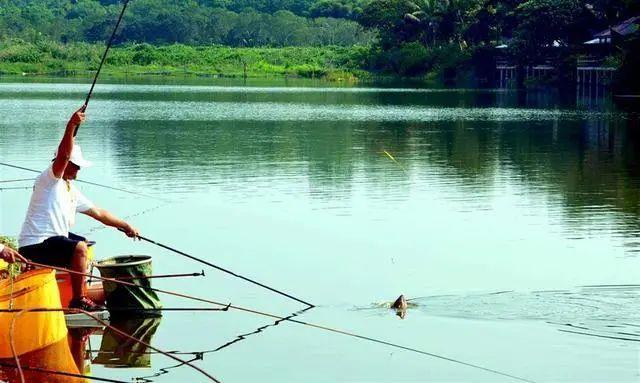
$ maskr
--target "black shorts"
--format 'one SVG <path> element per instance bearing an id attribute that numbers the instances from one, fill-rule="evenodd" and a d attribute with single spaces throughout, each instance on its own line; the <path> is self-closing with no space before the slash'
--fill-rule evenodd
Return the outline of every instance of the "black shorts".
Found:
<path id="1" fill-rule="evenodd" d="M 59 267 L 70 267 L 75 251 L 77 244 L 82 241 L 87 241 L 84 237 L 69 233 L 69 237 L 61 236 L 50 237 L 41 243 L 33 245 L 26 246 L 19 248 L 19 253 L 32 262 Z"/>

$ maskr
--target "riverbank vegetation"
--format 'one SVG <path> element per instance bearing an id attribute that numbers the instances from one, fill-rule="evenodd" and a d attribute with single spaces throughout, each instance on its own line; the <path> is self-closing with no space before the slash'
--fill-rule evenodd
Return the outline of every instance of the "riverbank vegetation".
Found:
<path id="1" fill-rule="evenodd" d="M 506 59 L 522 67 L 554 60 L 559 72 L 571 77 L 576 70 L 569 70 L 594 34 L 640 13 L 640 2 L 632 0 L 271 0 L 131 0 L 109 62 L 113 73 L 188 73 L 222 75 L 292 75 L 308 77 L 385 75 L 455 79 L 472 73 L 475 78 L 489 80 L 495 69 L 496 59 Z M 108 38 L 121 7 L 120 0 L 0 0 L 0 70 L 6 73 L 76 73 L 93 69 L 102 45 Z M 630 38 L 615 38 L 605 59 L 621 68 L 620 73 L 632 73 L 637 53 L 638 33 L 632 33 Z"/>
<path id="2" fill-rule="evenodd" d="M 179 44 L 157 46 L 143 44 L 128 44 L 112 48 L 103 69 L 103 74 L 113 76 L 136 75 L 167 75 L 190 76 L 249 77 L 289 76 L 309 78 L 323 78 L 331 80 L 351 80 L 368 76 L 367 72 L 361 69 L 368 53 L 368 48 L 358 46 L 348 47 L 330 46 L 314 47 L 250 48 L 235 48 L 223 46 L 190 46 Z M 16 75 L 37 74 L 43 75 L 82 76 L 96 70 L 104 49 L 103 44 L 77 43 L 64 44 L 48 41 L 32 43 L 19 40 L 0 42 L 0 74 Z"/>

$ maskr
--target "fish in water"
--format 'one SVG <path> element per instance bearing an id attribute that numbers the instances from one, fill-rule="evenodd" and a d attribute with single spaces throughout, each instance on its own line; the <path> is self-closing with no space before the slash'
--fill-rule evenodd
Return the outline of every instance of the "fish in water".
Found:
<path id="1" fill-rule="evenodd" d="M 395 309 L 396 313 L 396 315 L 402 319 L 404 319 L 406 315 L 407 311 L 408 304 L 406 299 L 404 295 L 400 295 L 391 306 L 392 309 Z"/>
<path id="2" fill-rule="evenodd" d="M 400 295 L 391 306 L 391 308 L 398 310 L 406 310 L 408 306 L 408 304 L 406 298 L 405 299 L 404 295 Z"/>

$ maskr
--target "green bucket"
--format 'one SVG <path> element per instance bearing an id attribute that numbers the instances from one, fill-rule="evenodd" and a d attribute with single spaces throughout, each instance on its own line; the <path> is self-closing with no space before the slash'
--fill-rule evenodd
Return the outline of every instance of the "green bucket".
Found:
<path id="1" fill-rule="evenodd" d="M 140 255 L 122 255 L 97 262 L 96 266 L 103 278 L 120 279 L 135 284 L 135 287 L 104 280 L 103 285 L 107 306 L 112 316 L 129 316 L 133 315 L 160 316 L 162 306 L 159 298 L 155 292 L 151 290 L 151 281 L 148 277 L 152 275 L 152 261 L 150 256 Z"/>

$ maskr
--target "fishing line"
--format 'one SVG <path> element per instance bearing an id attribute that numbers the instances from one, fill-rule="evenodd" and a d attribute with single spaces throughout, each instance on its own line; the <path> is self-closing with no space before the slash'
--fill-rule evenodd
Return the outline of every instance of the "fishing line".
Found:
<path id="1" fill-rule="evenodd" d="M 271 287 L 268 286 L 249 278 L 245 277 L 234 272 L 219 266 L 197 257 L 188 254 L 171 247 L 162 244 L 145 237 L 138 235 L 137 238 L 138 238 L 178 254 L 221 271 L 269 290 L 276 293 L 289 298 L 296 301 L 304 304 L 310 307 L 316 307 L 313 305 L 305 301 Z M 118 230 L 122 231 L 121 229 Z"/>
<path id="2" fill-rule="evenodd" d="M 287 319 L 284 317 L 252 309 L 225 303 L 216 302 L 212 300 L 159 289 L 145 287 L 145 289 L 192 300 L 211 304 L 231 309 L 263 316 L 279 320 L 284 320 L 302 325 L 356 338 L 400 349 L 417 353 L 439 359 L 462 365 L 498 375 L 508 377 L 520 381 L 530 383 L 536 383 L 531 380 L 477 365 L 452 358 L 432 353 L 390 342 L 353 333 L 346 331 L 325 326 L 302 321 L 294 319 Z M 37 267 L 47 268 L 60 271 L 64 271 L 73 274 L 86 276 L 90 276 L 89 274 L 63 268 L 39 264 L 29 261 L 27 263 Z M 140 286 L 129 282 L 116 280 L 99 276 L 91 276 L 94 278 L 105 281 L 141 288 Z"/>
<path id="3" fill-rule="evenodd" d="M 129 219 L 146 214 L 150 212 L 169 205 L 169 203 L 164 203 L 148 209 L 143 210 L 139 212 L 128 215 L 122 218 L 122 220 L 128 221 Z M 100 226 L 95 226 L 90 229 L 83 236 L 88 237 L 90 233 L 91 234 L 101 230 L 103 230 L 109 227 L 110 226 L 102 225 L 98 225 Z"/>
<path id="4" fill-rule="evenodd" d="M 170 201 L 146 194 L 136 192 L 124 189 L 114 187 L 102 184 L 100 184 L 88 181 L 78 180 L 74 180 L 77 182 L 105 188 L 126 193 L 130 194 L 163 201 L 166 202 L 170 202 Z M 0 162 L 0 165 L 8 167 L 37 173 L 41 173 L 41 171 L 11 164 Z"/>

